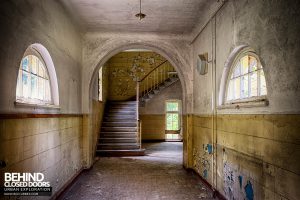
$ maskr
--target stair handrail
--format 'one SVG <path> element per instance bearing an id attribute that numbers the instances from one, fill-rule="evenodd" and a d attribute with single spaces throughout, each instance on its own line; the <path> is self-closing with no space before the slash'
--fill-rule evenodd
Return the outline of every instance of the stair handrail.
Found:
<path id="1" fill-rule="evenodd" d="M 137 124 L 137 128 L 139 136 L 139 144 L 141 149 L 142 141 L 142 123 L 139 117 L 139 112 L 140 94 L 141 92 L 141 97 L 143 97 L 143 95 L 148 94 L 151 90 L 155 90 L 163 80 L 165 80 L 170 77 L 169 70 L 175 69 L 171 66 L 167 65 L 168 66 L 164 66 L 163 65 L 169 61 L 168 60 L 164 60 L 159 64 L 147 73 L 143 78 L 139 79 L 136 80 L 136 109 L 137 113 L 136 114 Z M 153 74 L 153 79 L 149 76 Z M 163 66 L 161 69 L 157 69 L 162 66 Z M 142 90 L 140 93 L 140 89 Z"/>
<path id="2" fill-rule="evenodd" d="M 142 79 L 138 80 L 138 82 L 142 82 L 144 80 L 155 70 L 168 61 L 169 60 L 166 60 L 164 61 L 158 65 L 146 74 Z"/>

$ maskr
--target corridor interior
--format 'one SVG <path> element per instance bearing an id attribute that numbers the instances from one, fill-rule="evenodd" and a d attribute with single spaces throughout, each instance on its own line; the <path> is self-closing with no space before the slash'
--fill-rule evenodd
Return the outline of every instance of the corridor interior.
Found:
<path id="1" fill-rule="evenodd" d="M 163 199 L 170 200 L 213 199 L 219 199 L 213 197 L 213 193 L 210 188 L 201 181 L 201 179 L 192 172 L 184 170 L 182 164 L 182 142 L 157 142 L 155 143 L 144 143 L 142 147 L 146 149 L 145 156 L 133 157 L 102 157 L 97 160 L 92 169 L 81 175 L 66 193 L 59 199 L 104 199 L 117 200 L 122 199 L 127 200 L 137 199 L 142 200 Z"/>
<path id="2" fill-rule="evenodd" d="M 300 51 L 300 0 L 94 0 L 1 0 L 0 6 L 0 199 L 150 199 L 159 199 L 298 200 L 300 196 L 300 69 L 299 65 Z M 46 193 L 6 193 L 11 189 L 19 189 L 8 177 L 14 173 L 21 175 L 39 173 L 48 187 Z"/>

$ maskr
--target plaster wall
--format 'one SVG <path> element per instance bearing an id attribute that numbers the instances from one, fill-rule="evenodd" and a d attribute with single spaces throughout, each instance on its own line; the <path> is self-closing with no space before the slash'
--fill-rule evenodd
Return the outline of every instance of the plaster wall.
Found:
<path id="1" fill-rule="evenodd" d="M 299 130 L 300 92 L 299 77 L 300 73 L 298 63 L 300 41 L 297 36 L 300 27 L 299 20 L 299 12 L 296 8 L 299 2 L 293 1 L 248 1 L 244 0 L 238 1 L 228 0 L 202 31 L 192 44 L 193 50 L 193 67 L 198 54 L 208 52 L 209 60 L 215 60 L 215 65 L 209 64 L 208 74 L 201 76 L 194 69 L 193 82 L 193 106 L 192 127 L 186 127 L 189 129 L 187 138 L 192 137 L 192 157 L 188 157 L 188 161 L 197 172 L 210 183 L 228 199 L 282 199 L 297 199 L 299 195 L 296 188 L 299 181 L 299 138 Z M 253 48 L 259 56 L 263 66 L 266 78 L 268 94 L 269 106 L 234 109 L 218 109 L 219 102 L 218 97 L 221 90 L 221 80 L 224 67 L 231 52 L 239 45 L 247 45 Z M 212 102 L 216 98 L 216 107 Z M 209 153 L 209 146 L 214 149 Z"/>
<path id="2" fill-rule="evenodd" d="M 0 112 L 1 116 L 0 125 L 0 160 L 5 162 L 6 166 L 0 168 L 1 182 L 3 182 L 3 172 L 40 172 L 44 173 L 46 181 L 50 181 L 54 195 L 64 187 L 75 175 L 79 173 L 83 166 L 83 123 L 81 113 L 81 52 L 82 48 L 81 37 L 76 26 L 70 19 L 61 5 L 57 1 L 39 0 L 9 0 L 0 2 L 0 24 L 1 28 L 0 35 L 0 64 L 1 68 L 0 79 Z M 53 109 L 37 107 L 16 107 L 14 103 L 16 96 L 16 90 L 17 76 L 21 60 L 26 49 L 30 45 L 35 43 L 40 43 L 48 50 L 53 61 L 58 81 L 59 95 L 59 105 L 60 109 Z"/>
<path id="3" fill-rule="evenodd" d="M 140 107 L 140 119 L 142 122 L 142 139 L 145 140 L 165 140 L 165 101 L 168 100 L 182 100 L 182 91 L 180 81 L 179 81 L 164 89 L 159 93 L 155 95 L 152 99 L 147 102 L 144 107 Z"/>
<path id="4" fill-rule="evenodd" d="M 212 60 L 213 36 L 216 33 L 216 82 L 217 90 L 214 94 L 218 97 L 220 90 L 221 83 L 220 83 L 225 63 L 235 47 L 242 45 L 247 45 L 253 48 L 259 56 L 263 66 L 266 78 L 268 94 L 269 106 L 258 108 L 246 108 L 226 110 L 218 110 L 219 113 L 299 113 L 300 109 L 300 82 L 299 78 L 300 70 L 298 66 L 299 45 L 300 41 L 298 35 L 300 27 L 299 20 L 299 11 L 295 7 L 290 5 L 296 1 L 266 1 L 262 2 L 257 0 L 250 2 L 244 0 L 240 1 L 229 0 L 221 9 L 217 14 L 215 19 L 211 20 L 198 37 L 192 44 L 193 50 L 193 66 L 196 66 L 197 55 L 203 53 L 208 52 L 209 58 L 208 60 Z M 209 67 L 208 74 L 201 76 L 195 70 L 194 77 L 194 88 L 193 92 L 194 96 L 194 114 L 206 114 L 211 113 L 211 98 L 213 89 L 212 84 L 212 63 L 209 63 Z M 213 25 L 216 18 L 216 26 Z"/>
<path id="5" fill-rule="evenodd" d="M 26 112 L 29 113 L 81 113 L 81 52 L 82 48 L 81 37 L 76 27 L 72 22 L 61 5 L 54 1 L 40 0 L 29 1 L 23 0 L 17 1 L 9 0 L 0 2 L 0 26 L 1 24 L 0 41 L 1 45 L 0 50 L 0 63 L 1 67 L 0 80 L 0 113 L 7 113 Z M 52 57 L 58 80 L 60 110 L 56 110 L 26 107 L 15 107 L 14 103 L 16 96 L 16 87 L 18 70 L 24 53 L 28 46 L 34 43 L 39 43 L 46 47 Z"/>

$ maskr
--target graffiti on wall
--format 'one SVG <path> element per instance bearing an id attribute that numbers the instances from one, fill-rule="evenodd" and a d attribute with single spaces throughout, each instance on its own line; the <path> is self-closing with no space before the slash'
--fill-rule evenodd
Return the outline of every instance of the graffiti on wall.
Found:
<path id="1" fill-rule="evenodd" d="M 193 158 L 194 164 L 193 162 L 194 168 L 197 172 L 197 173 L 201 174 L 203 178 L 208 179 L 208 177 L 211 172 L 211 168 L 212 152 L 213 152 L 212 145 L 210 144 L 205 145 L 203 144 L 202 150 L 195 148 L 193 150 Z"/>
<path id="2" fill-rule="evenodd" d="M 254 199 L 254 195 L 253 180 L 247 175 L 245 174 L 251 174 L 247 172 L 241 172 L 238 167 L 238 166 L 231 163 L 227 160 L 227 156 L 225 152 L 223 154 L 223 166 L 224 188 L 224 192 L 227 199 L 232 200 L 243 199 L 248 200 L 252 200 Z M 243 181 L 244 179 L 248 181 Z"/>

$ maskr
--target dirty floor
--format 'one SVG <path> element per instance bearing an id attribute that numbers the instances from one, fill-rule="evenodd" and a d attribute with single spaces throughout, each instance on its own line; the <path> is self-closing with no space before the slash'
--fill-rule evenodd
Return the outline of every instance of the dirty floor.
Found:
<path id="1" fill-rule="evenodd" d="M 92 200 L 153 200 L 165 199 L 168 200 L 183 200 L 206 199 L 212 199 L 212 191 L 206 187 L 204 183 L 196 175 L 191 172 L 187 172 L 182 166 L 182 142 L 162 142 L 160 143 L 147 143 L 142 146 L 146 149 L 146 156 L 138 157 L 102 157 L 96 162 L 91 170 L 82 174 L 68 191 L 66 191 L 62 199 L 69 200 L 73 199 Z"/>

